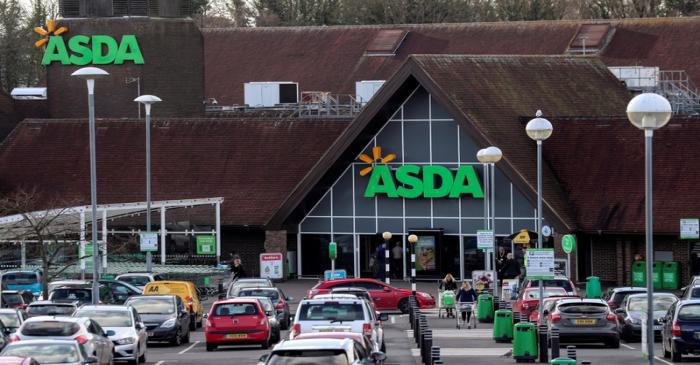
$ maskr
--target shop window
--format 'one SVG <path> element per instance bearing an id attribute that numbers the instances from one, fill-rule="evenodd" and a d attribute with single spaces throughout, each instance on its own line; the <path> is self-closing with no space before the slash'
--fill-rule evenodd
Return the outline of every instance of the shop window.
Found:
<path id="1" fill-rule="evenodd" d="M 404 121 L 404 162 L 430 162 L 430 157 L 429 128 L 429 123 L 426 121 Z"/>
<path id="2" fill-rule="evenodd" d="M 457 162 L 458 154 L 457 126 L 455 122 L 451 121 L 447 122 L 432 122 L 431 125 L 432 151 L 432 161 L 439 162 Z"/>
<path id="3" fill-rule="evenodd" d="M 428 109 L 429 111 L 429 95 L 427 91 L 420 86 L 413 94 L 404 104 L 404 119 L 422 119 L 427 120 L 429 117 Z"/>
<path id="4" fill-rule="evenodd" d="M 431 97 L 431 119 L 453 119 L 445 109 L 436 101 L 434 97 Z"/>

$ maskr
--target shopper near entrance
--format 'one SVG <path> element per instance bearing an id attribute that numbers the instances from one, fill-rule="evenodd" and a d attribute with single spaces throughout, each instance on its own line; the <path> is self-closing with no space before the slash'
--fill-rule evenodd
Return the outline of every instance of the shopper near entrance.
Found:
<path id="1" fill-rule="evenodd" d="M 376 258 L 375 262 L 377 263 L 376 268 L 376 276 L 380 281 L 384 282 L 386 278 L 386 273 L 385 268 L 386 260 L 385 253 L 386 247 L 385 243 L 380 243 L 375 251 L 375 258 Z"/>
<path id="2" fill-rule="evenodd" d="M 403 249 L 398 241 L 393 248 L 391 254 L 391 268 L 395 278 L 400 279 L 402 275 L 401 272 L 401 266 L 403 255 Z"/>
<path id="3" fill-rule="evenodd" d="M 457 282 L 455 280 L 451 273 L 448 273 L 440 282 L 439 288 L 440 290 L 456 292 L 458 288 Z M 454 316 L 452 308 L 446 308 L 447 315 L 448 317 L 453 316 Z"/>
<path id="4" fill-rule="evenodd" d="M 501 269 L 498 274 L 499 279 L 514 279 L 520 276 L 521 272 L 519 264 L 514 258 L 512 253 L 507 253 L 506 258 L 504 262 L 501 267 Z"/>
<path id="5" fill-rule="evenodd" d="M 247 277 L 247 275 L 242 264 L 242 262 L 240 258 L 235 256 L 230 265 L 230 269 L 232 274 L 232 280 L 235 280 L 234 281 L 238 279 Z"/>
<path id="6" fill-rule="evenodd" d="M 499 246 L 496 258 L 496 269 L 499 273 L 501 271 L 507 259 L 507 253 L 504 247 L 503 246 Z"/>
<path id="7" fill-rule="evenodd" d="M 472 303 L 476 302 L 476 293 L 469 283 L 468 281 L 464 280 L 461 287 L 457 293 L 456 298 L 457 303 Z M 461 307 L 461 314 L 463 322 L 469 323 L 468 329 L 471 329 L 471 325 L 470 322 L 472 313 L 471 306 L 467 307 Z"/>

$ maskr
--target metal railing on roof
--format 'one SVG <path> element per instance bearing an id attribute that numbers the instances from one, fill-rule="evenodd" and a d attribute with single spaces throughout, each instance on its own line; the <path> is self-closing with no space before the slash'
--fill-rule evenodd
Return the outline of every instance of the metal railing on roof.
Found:
<path id="1" fill-rule="evenodd" d="M 358 102 L 353 95 L 347 94 L 333 94 L 329 92 L 301 92 L 301 99 L 300 103 L 278 104 L 274 106 L 258 107 L 251 107 L 247 105 L 234 105 L 230 106 L 208 105 L 205 106 L 205 112 L 209 114 L 217 114 L 225 116 L 234 115 L 239 115 L 248 113 L 260 116 L 292 117 L 309 118 L 353 118 L 360 112 L 366 103 Z"/>
<path id="2" fill-rule="evenodd" d="M 674 114 L 685 115 L 693 115 L 700 114 L 700 90 L 690 78 L 687 72 L 683 70 L 661 70 L 657 67 L 625 66 L 619 67 L 609 67 L 610 71 L 621 80 L 625 82 L 628 89 L 636 91 L 659 93 L 668 99 L 672 107 Z"/>

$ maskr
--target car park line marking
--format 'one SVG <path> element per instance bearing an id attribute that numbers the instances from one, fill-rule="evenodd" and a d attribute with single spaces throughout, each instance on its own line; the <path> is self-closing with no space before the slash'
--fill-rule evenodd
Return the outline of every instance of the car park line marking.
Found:
<path id="1" fill-rule="evenodd" d="M 156 363 L 154 364 L 156 365 L 161 365 L 166 361 L 160 361 Z"/>
<path id="2" fill-rule="evenodd" d="M 655 356 L 655 359 L 660 361 L 666 364 L 670 365 L 674 365 L 674 364 L 670 362 L 659 357 Z"/>
<path id="3" fill-rule="evenodd" d="M 493 348 L 446 348 L 442 347 L 440 351 L 441 356 L 446 357 L 467 356 L 503 356 L 512 351 L 511 347 Z M 414 349 L 411 349 L 412 354 L 415 358 L 420 356 L 420 349 Z"/>
<path id="4" fill-rule="evenodd" d="M 626 344 L 622 343 L 620 345 L 631 350 L 635 350 L 635 348 Z"/>
<path id="5" fill-rule="evenodd" d="M 198 344 L 201 342 L 199 341 L 195 341 L 194 343 L 185 349 L 179 352 L 178 354 L 181 355 L 185 353 L 193 348 Z"/>

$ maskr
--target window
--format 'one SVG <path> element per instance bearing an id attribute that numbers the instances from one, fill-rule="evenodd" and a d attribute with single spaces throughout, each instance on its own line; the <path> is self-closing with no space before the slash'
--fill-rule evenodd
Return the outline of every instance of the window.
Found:
<path id="1" fill-rule="evenodd" d="M 20 325 L 20 321 L 19 317 L 17 313 L 13 312 L 14 313 L 0 313 L 0 321 L 8 328 L 18 328 Z"/>
<path id="2" fill-rule="evenodd" d="M 364 313 L 362 304 L 358 303 L 350 303 L 324 302 L 322 303 L 305 303 L 301 308 L 300 320 L 317 321 L 359 321 L 364 320 Z"/>
<path id="3" fill-rule="evenodd" d="M 105 310 L 96 310 L 86 309 L 84 310 L 78 310 L 75 315 L 77 317 L 84 317 L 89 318 L 101 326 L 110 327 L 132 327 L 131 317 L 125 311 Z"/>
<path id="4" fill-rule="evenodd" d="M 175 313 L 175 307 L 172 299 L 168 298 L 154 298 L 140 297 L 132 300 L 128 301 L 128 305 L 133 307 L 141 314 L 170 314 Z"/>
<path id="5" fill-rule="evenodd" d="M 564 304 L 559 306 L 559 311 L 563 313 L 572 314 L 594 314 L 605 313 L 609 310 L 605 304 L 587 303 L 570 303 L 568 304 Z"/>
<path id="6" fill-rule="evenodd" d="M 69 316 L 76 310 L 75 306 L 69 305 L 30 305 L 27 310 L 28 314 L 33 316 L 42 315 L 64 315 Z"/>
<path id="7" fill-rule="evenodd" d="M 680 308 L 678 315 L 678 320 L 683 320 L 696 321 L 700 320 L 700 305 L 696 304 L 692 304 L 688 305 L 685 305 Z"/>
<path id="8" fill-rule="evenodd" d="M 226 304 L 222 304 L 216 305 L 213 312 L 213 316 L 229 316 L 252 315 L 258 315 L 258 310 L 256 305 L 252 303 L 228 303 Z"/>
<path id="9" fill-rule="evenodd" d="M 370 282 L 358 282 L 356 286 L 364 288 L 371 291 L 382 291 L 384 287 L 385 286 L 376 283 Z"/>
<path id="10" fill-rule="evenodd" d="M 267 297 L 272 301 L 276 303 L 279 299 L 279 293 L 275 290 L 253 289 L 244 289 L 239 292 L 239 297 L 248 297 L 252 296 Z"/>
<path id="11" fill-rule="evenodd" d="M 27 344 L 19 343 L 12 346 L 8 346 L 3 352 L 3 356 L 7 356 L 30 357 L 44 364 L 78 363 L 80 359 L 76 345 L 71 343 L 65 344 Z"/>
<path id="12" fill-rule="evenodd" d="M 9 273 L 2 276 L 3 284 L 8 285 L 22 285 L 39 283 L 38 274 L 34 273 Z"/>
<path id="13" fill-rule="evenodd" d="M 268 362 L 268 365 L 298 365 L 313 364 L 336 365 L 348 365 L 349 363 L 347 356 L 343 350 L 295 350 L 290 351 L 279 351 L 272 354 Z"/>
<path id="14" fill-rule="evenodd" d="M 30 322 L 25 324 L 22 329 L 22 334 L 26 336 L 50 336 L 61 337 L 72 336 L 80 330 L 80 327 L 77 323 L 71 322 L 45 321 L 43 322 Z"/>

